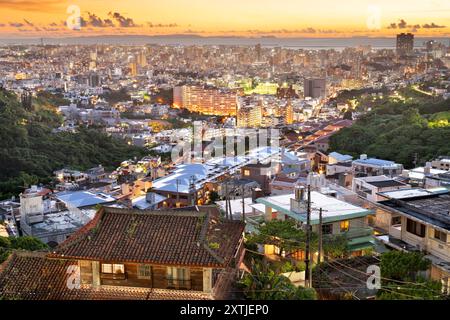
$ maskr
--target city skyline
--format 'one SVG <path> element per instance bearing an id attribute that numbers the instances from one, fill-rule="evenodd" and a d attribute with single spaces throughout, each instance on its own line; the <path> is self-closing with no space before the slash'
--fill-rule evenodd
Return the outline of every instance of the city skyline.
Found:
<path id="1" fill-rule="evenodd" d="M 224 3 L 201 0 L 194 1 L 172 0 L 161 3 L 150 1 L 143 3 L 133 0 L 125 2 L 98 0 L 94 2 L 85 0 L 61 2 L 53 0 L 38 1 L 32 0 L 1 0 L 0 25 L 0 38 L 88 36 L 95 35 L 152 35 L 193 34 L 205 36 L 231 36 L 262 37 L 266 36 L 289 37 L 327 38 L 364 36 L 373 37 L 393 37 L 400 32 L 413 32 L 418 36 L 434 36 L 445 37 L 450 35 L 450 5 L 441 0 L 419 1 L 409 1 L 403 0 L 393 3 L 386 0 L 375 1 L 371 0 L 358 1 L 354 0 L 347 0 L 335 6 L 333 1 L 322 0 L 311 3 L 301 0 L 287 0 L 282 5 L 272 0 L 267 0 L 262 3 L 253 0 L 242 2 L 234 0 Z M 78 7 L 81 19 L 78 28 L 71 23 L 78 15 Z"/>

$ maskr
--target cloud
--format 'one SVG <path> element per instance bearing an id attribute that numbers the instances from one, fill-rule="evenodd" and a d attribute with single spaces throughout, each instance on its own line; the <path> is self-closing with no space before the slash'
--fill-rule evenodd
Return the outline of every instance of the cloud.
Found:
<path id="1" fill-rule="evenodd" d="M 427 29 L 433 29 L 446 28 L 446 26 L 440 25 L 438 25 L 432 22 L 431 24 L 426 24 L 422 25 L 422 28 Z"/>
<path id="2" fill-rule="evenodd" d="M 398 23 L 393 23 L 389 24 L 388 29 L 411 29 L 412 31 L 416 31 L 421 28 L 428 29 L 446 28 L 446 26 L 438 25 L 437 24 L 433 22 L 421 25 L 419 24 L 411 25 L 407 23 L 404 19 L 400 19 Z"/>
<path id="3" fill-rule="evenodd" d="M 399 29 L 403 29 L 407 27 L 408 25 L 406 21 L 402 19 L 401 19 L 399 23 L 398 22 L 398 27 Z"/>
<path id="4" fill-rule="evenodd" d="M 323 34 L 340 33 L 340 31 L 331 29 L 318 29 L 311 27 L 306 27 L 308 28 L 298 29 L 277 29 L 268 31 L 258 30 L 248 30 L 245 32 L 249 33 L 261 35 L 262 34 Z"/>
<path id="5" fill-rule="evenodd" d="M 113 12 L 109 12 L 108 15 L 110 17 L 114 20 L 119 24 L 119 27 L 126 28 L 139 27 L 137 26 L 132 18 L 127 18 L 117 12 L 111 13 Z"/>
<path id="6" fill-rule="evenodd" d="M 18 22 L 9 22 L 9 26 L 17 28 L 21 28 L 25 26 L 25 24 Z"/>
<path id="7" fill-rule="evenodd" d="M 173 28 L 178 27 L 178 24 L 174 23 L 167 24 L 163 24 L 159 23 L 160 24 L 153 24 L 152 22 L 148 22 L 146 23 L 147 27 L 152 28 Z"/>
<path id="8" fill-rule="evenodd" d="M 110 27 L 114 27 L 114 24 L 111 19 L 106 19 L 104 20 L 96 15 L 92 13 L 88 12 L 87 25 L 90 26 L 99 28 Z"/>

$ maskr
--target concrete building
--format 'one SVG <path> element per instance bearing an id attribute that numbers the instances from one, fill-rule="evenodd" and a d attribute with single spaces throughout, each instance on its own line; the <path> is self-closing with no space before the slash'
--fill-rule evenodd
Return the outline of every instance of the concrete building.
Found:
<path id="1" fill-rule="evenodd" d="M 450 156 L 442 156 L 437 159 L 432 161 L 431 164 L 432 168 L 435 169 L 441 170 L 450 171 Z"/>
<path id="2" fill-rule="evenodd" d="M 396 48 L 398 56 L 399 55 L 409 55 L 413 52 L 414 48 L 414 35 L 410 33 L 402 33 L 397 35 Z"/>
<path id="3" fill-rule="evenodd" d="M 359 196 L 372 202 L 376 202 L 381 201 L 386 199 L 378 193 L 404 189 L 410 189 L 411 186 L 383 175 L 381 176 L 374 176 L 355 178 L 353 180 L 352 190 L 359 195 Z"/>
<path id="4" fill-rule="evenodd" d="M 304 82 L 304 98 L 309 97 L 314 99 L 319 98 L 325 98 L 327 94 L 326 83 L 326 79 L 322 78 L 318 78 L 314 79 L 305 79 Z"/>
<path id="5" fill-rule="evenodd" d="M 401 175 L 403 171 L 403 164 L 398 164 L 392 161 L 385 160 L 373 158 L 368 158 L 366 154 L 362 154 L 359 159 L 352 162 L 352 170 L 355 177 L 374 176 L 386 175 L 392 177 Z"/>
<path id="6" fill-rule="evenodd" d="M 177 88 L 174 92 L 174 105 L 184 108 L 192 112 L 197 112 L 208 115 L 227 116 L 235 116 L 237 109 L 237 94 L 232 91 L 213 88 L 206 88 L 198 86 L 190 86 L 186 85 L 181 87 L 181 89 Z M 180 99 L 180 89 L 181 91 L 181 102 Z"/>
<path id="7" fill-rule="evenodd" d="M 388 235 L 379 237 L 386 245 L 397 250 L 408 251 L 421 251 L 427 253 L 426 257 L 432 262 L 430 273 L 430 277 L 435 280 L 441 281 L 444 292 L 449 293 L 450 283 L 450 192 L 445 189 L 436 189 L 432 190 L 419 189 L 403 190 L 382 193 L 388 200 L 379 203 L 391 213 L 392 226 L 389 231 Z"/>
<path id="8" fill-rule="evenodd" d="M 374 213 L 365 209 L 323 194 L 316 191 L 311 191 L 311 223 L 313 232 L 318 232 L 319 224 L 319 209 L 322 208 L 323 212 L 323 220 L 322 231 L 324 235 L 340 235 L 345 236 L 348 242 L 348 250 L 355 255 L 361 255 L 364 249 L 373 248 L 373 238 L 372 234 L 373 230 L 368 225 L 368 217 Z M 256 202 L 265 205 L 265 219 L 268 221 L 275 219 L 281 220 L 292 219 L 298 222 L 301 226 L 305 226 L 307 202 L 306 188 L 298 187 L 294 193 L 256 199 Z M 266 254 L 272 254 L 278 250 L 272 246 L 265 248 Z"/>

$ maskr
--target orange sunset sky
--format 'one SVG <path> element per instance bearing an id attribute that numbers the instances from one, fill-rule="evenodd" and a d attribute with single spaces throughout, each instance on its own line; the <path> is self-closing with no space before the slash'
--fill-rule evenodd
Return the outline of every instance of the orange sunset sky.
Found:
<path id="1" fill-rule="evenodd" d="M 450 0 L 286 0 L 141 0 L 82 0 L 74 1 L 42 0 L 0 0 L 0 37 L 43 37 L 127 34 L 158 35 L 165 34 L 197 34 L 205 36 L 223 35 L 246 36 L 311 37 L 391 36 L 401 32 L 411 31 L 420 36 L 450 36 Z M 67 27 L 68 18 L 76 12 L 67 13 L 69 5 L 79 6 L 82 24 L 79 30 L 73 30 Z"/>

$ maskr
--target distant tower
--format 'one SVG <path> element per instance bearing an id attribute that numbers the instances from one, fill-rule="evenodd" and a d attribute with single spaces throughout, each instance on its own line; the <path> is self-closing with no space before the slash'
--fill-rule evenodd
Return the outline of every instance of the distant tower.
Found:
<path id="1" fill-rule="evenodd" d="M 414 49 L 414 35 L 411 33 L 402 33 L 397 35 L 397 40 L 396 44 L 397 54 L 400 56 L 408 55 L 412 54 L 412 53 Z"/>
<path id="2" fill-rule="evenodd" d="M 305 79 L 304 82 L 304 97 L 310 97 L 314 99 L 317 98 L 325 98 L 326 96 L 326 80 L 325 78 L 321 78 L 319 79 Z"/>

